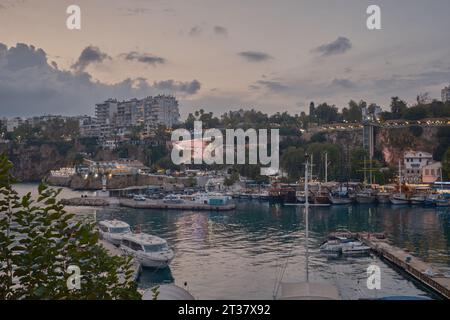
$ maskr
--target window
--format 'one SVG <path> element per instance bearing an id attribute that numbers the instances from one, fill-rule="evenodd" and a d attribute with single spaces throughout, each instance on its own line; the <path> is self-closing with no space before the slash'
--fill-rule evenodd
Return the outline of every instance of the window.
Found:
<path id="1" fill-rule="evenodd" d="M 429 169 L 425 169 L 425 175 L 429 175 L 430 174 L 430 170 Z"/>
<path id="2" fill-rule="evenodd" d="M 431 169 L 431 175 L 433 175 L 434 177 L 435 173 L 435 169 Z M 427 169 L 427 171 L 428 171 L 428 170 Z"/>
<path id="3" fill-rule="evenodd" d="M 161 251 L 167 249 L 167 245 L 165 244 L 157 244 L 155 245 L 144 245 L 145 251 L 148 252 L 156 252 Z"/>
<path id="4" fill-rule="evenodd" d="M 128 227 L 113 227 L 115 228 L 111 228 L 110 231 L 112 233 L 125 233 L 130 232 L 130 228 Z"/>
<path id="5" fill-rule="evenodd" d="M 143 251 L 142 248 L 143 247 L 139 244 L 134 242 L 130 242 L 131 246 L 131 250 L 132 249 L 135 251 Z"/>

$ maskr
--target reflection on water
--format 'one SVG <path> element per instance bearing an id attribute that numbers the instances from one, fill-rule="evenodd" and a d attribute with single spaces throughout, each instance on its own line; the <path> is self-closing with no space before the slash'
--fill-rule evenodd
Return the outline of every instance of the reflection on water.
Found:
<path id="1" fill-rule="evenodd" d="M 289 257 L 289 261 L 284 276 L 284 281 L 304 281 L 305 277 L 304 209 L 300 207 L 285 207 L 256 202 L 239 202 L 236 210 L 232 212 L 155 211 L 118 208 L 101 209 L 97 213 L 98 219 L 115 218 L 125 220 L 133 226 L 140 225 L 143 231 L 165 238 L 175 250 L 176 254 L 170 268 L 165 270 L 145 270 L 139 285 L 144 289 L 155 284 L 173 281 L 182 286 L 186 281 L 191 292 L 196 298 L 209 299 L 271 299 L 277 278 Z M 348 207 L 314 208 L 310 209 L 310 280 L 321 282 L 330 282 L 338 286 L 344 299 L 371 298 L 396 295 L 431 295 L 418 285 L 374 256 L 337 259 L 320 253 L 318 248 L 329 232 L 346 230 L 354 232 L 368 231 L 373 232 L 384 232 L 397 245 L 437 265 L 450 274 L 450 212 L 431 208 L 376 206 L 346 206 Z M 367 266 L 375 263 L 382 269 L 382 291 L 375 292 L 367 289 Z"/>
<path id="2" fill-rule="evenodd" d="M 288 258 L 289 259 L 283 281 L 305 281 L 304 209 L 300 207 L 284 207 L 255 201 L 238 202 L 237 210 L 230 212 L 207 212 L 140 210 L 124 208 L 108 208 L 96 210 L 97 219 L 117 218 L 128 222 L 133 226 L 141 225 L 142 231 L 165 238 L 175 250 L 175 257 L 169 268 L 162 270 L 145 269 L 138 284 L 142 289 L 158 284 L 173 282 L 182 286 L 186 282 L 190 291 L 196 298 L 209 299 L 271 299 L 277 279 Z M 335 259 L 320 254 L 318 248 L 329 233 L 334 231 L 371 232 L 384 232 L 395 244 L 428 261 L 450 274 L 450 210 L 442 209 L 401 206 L 395 207 L 387 206 L 351 206 L 324 208 L 318 207 L 310 208 L 310 281 L 324 281 L 337 285 L 344 299 L 353 299 L 405 295 L 431 295 L 422 288 L 374 256 Z M 367 290 L 367 266 L 377 264 L 382 270 L 381 291 L 376 292 Z M 21 194 L 34 190 L 38 186 L 25 184 L 16 186 Z M 81 193 L 63 189 L 63 197 L 79 197 Z M 67 208 L 76 213 L 93 212 L 92 208 L 78 208 Z"/>

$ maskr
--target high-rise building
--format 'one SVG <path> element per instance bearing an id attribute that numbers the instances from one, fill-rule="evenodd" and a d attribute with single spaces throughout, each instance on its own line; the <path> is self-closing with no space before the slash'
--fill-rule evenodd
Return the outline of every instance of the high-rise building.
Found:
<path id="1" fill-rule="evenodd" d="M 142 126 L 148 133 L 152 132 L 159 125 L 163 125 L 170 128 L 179 122 L 180 115 L 179 113 L 178 102 L 174 96 L 159 95 L 155 97 L 147 97 L 140 100 L 135 98 L 130 100 L 118 102 L 111 99 L 96 105 L 96 112 L 97 124 L 100 126 L 101 136 L 106 137 L 113 135 L 120 135 L 130 133 L 134 127 Z"/>
<path id="2" fill-rule="evenodd" d="M 443 101 L 444 103 L 450 101 L 450 84 L 449 86 L 444 88 L 445 89 L 442 89 L 441 95 L 442 99 L 442 103 Z"/>

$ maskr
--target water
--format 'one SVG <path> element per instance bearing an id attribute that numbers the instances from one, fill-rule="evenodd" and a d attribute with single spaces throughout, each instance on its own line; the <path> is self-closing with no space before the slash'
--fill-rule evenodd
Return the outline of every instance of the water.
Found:
<path id="1" fill-rule="evenodd" d="M 305 240 L 304 209 L 300 207 L 284 207 L 256 201 L 237 202 L 237 210 L 229 212 L 205 212 L 142 210 L 123 208 L 107 208 L 95 210 L 98 219 L 120 218 L 133 226 L 140 225 L 143 232 L 151 233 L 166 239 L 176 252 L 169 269 L 161 270 L 144 269 L 139 285 L 143 289 L 165 282 L 173 282 L 182 286 L 186 282 L 190 292 L 198 299 L 272 299 L 275 286 L 280 275 L 282 267 L 286 265 L 283 281 L 305 281 Z M 374 256 L 342 259 L 330 259 L 320 254 L 318 247 L 330 232 L 344 230 L 355 232 L 384 232 L 393 243 L 430 262 L 450 275 L 450 211 L 432 208 L 377 206 L 353 206 L 349 207 L 311 208 L 309 217 L 310 229 L 310 281 L 325 282 L 336 285 L 344 299 L 354 299 L 406 295 L 434 297 L 418 284 Z M 382 290 L 375 292 L 367 289 L 367 266 L 375 264 L 381 268 L 381 282 Z M 77 213 L 81 208 L 70 208 Z"/>

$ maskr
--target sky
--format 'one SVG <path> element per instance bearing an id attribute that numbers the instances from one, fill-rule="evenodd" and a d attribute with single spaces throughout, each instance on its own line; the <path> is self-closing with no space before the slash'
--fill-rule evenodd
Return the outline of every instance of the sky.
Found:
<path id="1" fill-rule="evenodd" d="M 440 99 L 440 89 L 450 84 L 449 0 L 276 0 L 0 0 L 0 117 L 58 114 L 70 115 L 93 114 L 95 104 L 110 98 L 126 99 L 163 93 L 177 95 L 182 116 L 201 108 L 219 115 L 230 110 L 254 108 L 271 114 L 286 111 L 294 114 L 307 111 L 310 102 L 332 104 L 343 109 L 351 99 L 376 103 L 387 109 L 391 96 L 398 96 L 412 104 L 418 94 L 428 92 L 432 98 Z M 67 7 L 73 3 L 81 7 L 81 30 L 70 30 L 66 27 Z M 370 30 L 366 27 L 367 7 L 374 4 L 380 6 L 382 30 Z"/>

